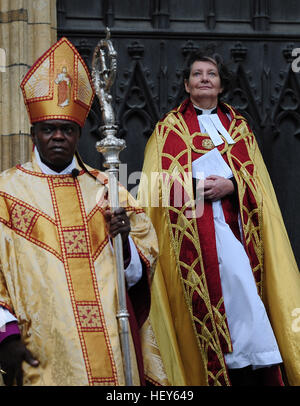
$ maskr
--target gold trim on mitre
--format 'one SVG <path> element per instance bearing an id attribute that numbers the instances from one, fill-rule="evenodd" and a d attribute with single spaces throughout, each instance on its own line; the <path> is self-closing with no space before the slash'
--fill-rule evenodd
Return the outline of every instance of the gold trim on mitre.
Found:
<path id="1" fill-rule="evenodd" d="M 67 38 L 63 37 L 43 54 L 34 64 L 30 69 L 22 81 L 21 86 L 25 103 L 31 123 L 52 119 L 61 119 L 74 121 L 82 127 L 90 110 L 95 93 L 90 75 L 88 69 L 76 48 Z"/>

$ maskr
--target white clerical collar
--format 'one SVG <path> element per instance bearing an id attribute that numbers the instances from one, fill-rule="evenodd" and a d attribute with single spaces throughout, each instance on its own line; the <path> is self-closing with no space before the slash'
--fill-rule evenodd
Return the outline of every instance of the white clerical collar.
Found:
<path id="1" fill-rule="evenodd" d="M 193 103 L 194 108 L 196 111 L 197 115 L 200 114 L 200 115 L 203 114 L 211 114 L 212 112 L 216 113 L 217 111 L 218 106 L 216 106 L 211 109 L 202 109 L 202 108 L 197 106 L 194 104 Z"/>
<path id="2" fill-rule="evenodd" d="M 39 153 L 36 147 L 34 149 L 35 157 L 37 161 L 38 165 L 43 173 L 47 175 L 62 175 L 71 174 L 72 170 L 76 168 L 76 161 L 74 156 L 73 159 L 70 165 L 60 172 L 56 172 L 51 169 L 41 161 Z"/>
<path id="3" fill-rule="evenodd" d="M 195 105 L 193 105 L 196 110 L 200 110 L 202 113 L 202 115 L 211 114 L 212 112 L 212 111 L 216 110 L 217 106 L 216 106 L 211 109 L 203 109 Z M 200 112 L 199 113 L 200 115 Z"/>
<path id="4" fill-rule="evenodd" d="M 202 115 L 212 114 L 211 113 L 212 111 L 216 109 L 214 108 L 212 109 L 201 109 L 202 111 Z"/>
<path id="5" fill-rule="evenodd" d="M 204 129 L 207 133 L 211 139 L 214 145 L 217 146 L 223 144 L 224 142 L 220 135 L 220 134 L 224 137 L 228 144 L 234 144 L 235 142 L 225 128 L 221 122 L 217 114 L 211 114 L 212 111 L 215 110 L 215 107 L 207 110 L 201 109 L 202 113 L 201 115 L 196 115 L 199 123 L 200 129 Z"/>

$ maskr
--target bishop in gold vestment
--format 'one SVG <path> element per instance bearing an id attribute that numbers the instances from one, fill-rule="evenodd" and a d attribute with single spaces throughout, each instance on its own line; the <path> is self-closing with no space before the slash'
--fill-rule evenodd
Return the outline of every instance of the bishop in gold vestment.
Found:
<path id="1" fill-rule="evenodd" d="M 77 176 L 70 173 L 61 174 L 42 171 L 39 160 L 43 155 L 35 150 L 31 161 L 6 171 L 0 175 L 0 306 L 16 318 L 23 343 L 40 363 L 34 367 L 23 361 L 24 384 L 33 385 L 125 385 L 116 311 L 117 306 L 116 277 L 114 267 L 114 255 L 104 215 L 107 208 L 109 191 L 106 174 L 85 166 L 73 156 L 72 164 Z M 55 137 L 68 138 L 72 129 L 65 126 L 70 122 L 83 126 L 94 95 L 88 71 L 75 48 L 66 38 L 62 38 L 41 57 L 23 80 L 22 88 L 31 123 L 54 122 Z M 133 382 L 136 386 L 144 383 L 139 330 L 147 318 L 150 305 L 150 292 L 149 287 L 157 254 L 157 244 L 155 232 L 149 220 L 126 190 L 120 186 L 120 207 L 124 208 L 130 223 L 130 242 L 139 255 L 143 271 L 141 278 L 128 289 L 128 305 L 131 335 L 130 340 Z M 70 103 L 62 108 L 57 103 L 58 91 L 51 73 L 66 65 L 73 82 L 74 90 Z M 59 148 L 57 139 L 52 151 L 58 155 L 63 153 L 64 140 Z M 42 128 L 45 146 L 48 142 L 47 127 Z"/>

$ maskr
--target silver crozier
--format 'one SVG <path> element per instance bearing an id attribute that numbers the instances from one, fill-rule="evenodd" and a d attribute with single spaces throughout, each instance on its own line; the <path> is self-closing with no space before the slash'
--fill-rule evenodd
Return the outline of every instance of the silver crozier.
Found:
<path id="1" fill-rule="evenodd" d="M 112 105 L 112 98 L 110 91 L 115 79 L 117 63 L 117 54 L 110 39 L 110 32 L 107 28 L 107 34 L 105 39 L 100 40 L 94 51 L 92 65 L 92 78 L 96 94 L 99 100 L 102 114 L 103 126 L 100 127 L 100 131 L 104 138 L 100 141 L 96 143 L 96 149 L 104 156 L 104 161 L 103 165 L 107 168 L 107 172 L 109 181 L 109 197 L 111 210 L 113 211 L 119 207 L 118 179 L 120 162 L 119 157 L 120 152 L 125 148 L 125 141 L 116 137 L 118 128 L 116 124 L 114 111 Z M 123 360 L 125 380 L 125 385 L 132 386 L 132 373 L 129 340 L 129 315 L 126 304 L 126 292 L 123 257 L 123 248 L 121 235 L 119 233 L 113 240 L 117 274 L 117 283 L 118 305 L 117 316 L 119 327 L 119 331 Z"/>

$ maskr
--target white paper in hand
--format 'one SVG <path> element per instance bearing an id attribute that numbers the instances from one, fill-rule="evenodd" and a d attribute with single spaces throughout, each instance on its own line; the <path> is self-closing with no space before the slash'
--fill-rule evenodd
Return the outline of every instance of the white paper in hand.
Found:
<path id="1" fill-rule="evenodd" d="M 215 148 L 204 155 L 192 162 L 192 174 L 194 178 L 200 179 L 204 179 L 211 175 L 215 175 L 220 176 L 226 178 L 231 178 L 233 175 L 231 169 L 224 160 L 221 155 L 217 148 Z"/>

